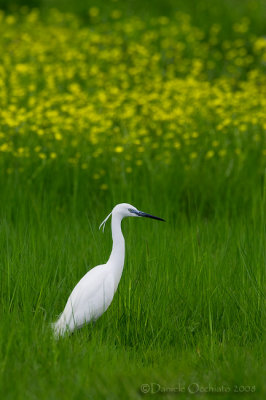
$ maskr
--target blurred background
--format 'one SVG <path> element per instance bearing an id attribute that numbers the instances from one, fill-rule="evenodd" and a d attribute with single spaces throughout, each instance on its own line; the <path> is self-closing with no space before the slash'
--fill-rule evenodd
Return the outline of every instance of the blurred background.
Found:
<path id="1" fill-rule="evenodd" d="M 225 35 L 232 33 L 232 26 L 234 22 L 242 17 L 247 17 L 250 19 L 251 27 L 256 33 L 265 34 L 265 2 L 262 0 L 224 0 L 220 1 L 204 0 L 190 0 L 186 1 L 178 0 L 154 0 L 152 3 L 147 0 L 126 0 L 128 1 L 112 0 L 106 2 L 102 0 L 96 1 L 85 1 L 79 0 L 75 1 L 67 0 L 31 0 L 27 1 L 19 0 L 12 0 L 8 1 L 0 0 L 0 7 L 7 11 L 15 11 L 20 7 L 25 5 L 31 8 L 38 8 L 44 12 L 52 8 L 56 8 L 62 11 L 77 13 L 80 17 L 88 20 L 87 12 L 90 7 L 99 7 L 101 10 L 101 14 L 107 17 L 112 9 L 117 8 L 123 12 L 124 16 L 130 16 L 135 15 L 143 17 L 150 17 L 166 15 L 171 16 L 177 11 L 181 11 L 189 14 L 192 18 L 193 24 L 207 31 L 211 25 L 216 22 L 223 22 L 224 32 Z"/>
<path id="2" fill-rule="evenodd" d="M 13 186 L 15 178 L 39 194 L 42 184 L 53 193 L 63 191 L 71 198 L 75 192 L 81 203 L 88 192 L 92 198 L 107 195 L 111 205 L 123 197 L 135 202 L 140 200 L 135 190 L 136 185 L 143 185 L 142 190 L 155 195 L 167 193 L 165 200 L 174 203 L 180 198 L 180 206 L 185 209 L 189 203 L 199 206 L 208 213 L 219 209 L 220 200 L 234 199 L 230 207 L 243 208 L 251 201 L 250 193 L 258 193 L 265 166 L 265 36 L 265 2 L 259 0 L 209 1 L 134 1 L 87 2 L 81 1 L 17 1 L 1 2 L 1 94 L 0 149 L 1 179 L 8 180 Z"/>

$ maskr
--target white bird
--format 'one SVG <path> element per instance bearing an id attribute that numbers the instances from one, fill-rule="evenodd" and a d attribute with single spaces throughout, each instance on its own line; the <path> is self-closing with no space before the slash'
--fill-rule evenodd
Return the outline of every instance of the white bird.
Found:
<path id="1" fill-rule="evenodd" d="M 107 309 L 111 303 L 120 281 L 124 265 L 125 251 L 125 243 L 121 228 L 121 222 L 124 217 L 146 217 L 164 221 L 163 219 L 151 215 L 138 210 L 133 206 L 127 203 L 123 203 L 115 206 L 112 211 L 101 224 L 99 230 L 103 225 L 103 231 L 107 220 L 112 215 L 111 225 L 113 244 L 111 254 L 106 264 L 99 265 L 88 271 L 75 287 L 69 297 L 64 310 L 56 322 L 52 324 L 55 336 L 58 337 L 71 332 L 84 325 L 99 318 Z"/>

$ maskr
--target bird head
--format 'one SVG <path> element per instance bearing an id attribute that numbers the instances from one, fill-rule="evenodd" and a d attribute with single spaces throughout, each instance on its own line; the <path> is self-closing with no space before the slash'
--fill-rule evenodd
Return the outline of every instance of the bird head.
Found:
<path id="1" fill-rule="evenodd" d="M 150 218 L 162 221 L 166 221 L 164 219 L 157 217 L 139 210 L 133 206 L 127 203 L 122 203 L 115 206 L 112 211 L 101 224 L 99 228 L 100 229 L 103 225 L 103 229 L 104 231 L 105 224 L 108 219 L 111 215 L 119 215 L 122 220 L 125 217 L 143 217 Z"/>

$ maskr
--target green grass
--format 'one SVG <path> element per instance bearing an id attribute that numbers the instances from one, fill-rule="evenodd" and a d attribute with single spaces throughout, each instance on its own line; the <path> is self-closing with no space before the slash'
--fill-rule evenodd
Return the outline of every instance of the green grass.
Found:
<path id="1" fill-rule="evenodd" d="M 174 202 L 165 190 L 158 197 L 158 189 L 150 187 L 146 178 L 135 187 L 128 182 L 129 196 L 118 184 L 113 186 L 113 194 L 106 199 L 97 199 L 97 195 L 83 190 L 84 182 L 76 175 L 77 200 L 73 188 L 59 195 L 56 189 L 59 179 L 58 175 L 43 189 L 44 176 L 38 184 L 8 182 L 1 194 L 0 241 L 1 287 L 1 321 L 0 330 L 1 364 L 0 396 L 9 399 L 141 398 L 140 385 L 146 383 L 158 383 L 163 387 L 185 386 L 184 398 L 193 396 L 187 392 L 190 384 L 197 383 L 202 387 L 230 387 L 230 393 L 225 393 L 223 398 L 233 398 L 235 390 L 243 386 L 255 386 L 254 399 L 262 398 L 265 393 L 265 366 L 263 362 L 263 295 L 265 269 L 263 211 L 263 199 L 251 193 L 250 209 L 238 214 L 234 208 L 216 201 L 214 208 L 217 212 L 203 213 L 192 207 L 188 212 L 181 206 L 182 201 Z M 146 211 L 166 218 L 167 222 L 128 219 L 123 222 L 127 253 L 125 267 L 120 285 L 110 309 L 92 326 L 88 326 L 68 337 L 57 342 L 50 335 L 49 324 L 61 311 L 73 287 L 89 268 L 107 260 L 111 247 L 110 229 L 103 234 L 97 227 L 116 201 L 127 201 Z M 170 194 L 171 180 L 164 183 Z M 215 398 L 204 393 L 201 398 Z"/>

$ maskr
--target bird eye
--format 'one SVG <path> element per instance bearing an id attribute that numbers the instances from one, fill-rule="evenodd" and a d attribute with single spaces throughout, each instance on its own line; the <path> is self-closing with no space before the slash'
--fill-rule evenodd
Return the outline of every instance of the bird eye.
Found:
<path id="1" fill-rule="evenodd" d="M 134 213 L 135 210 L 131 209 L 128 209 L 129 212 Z"/>

